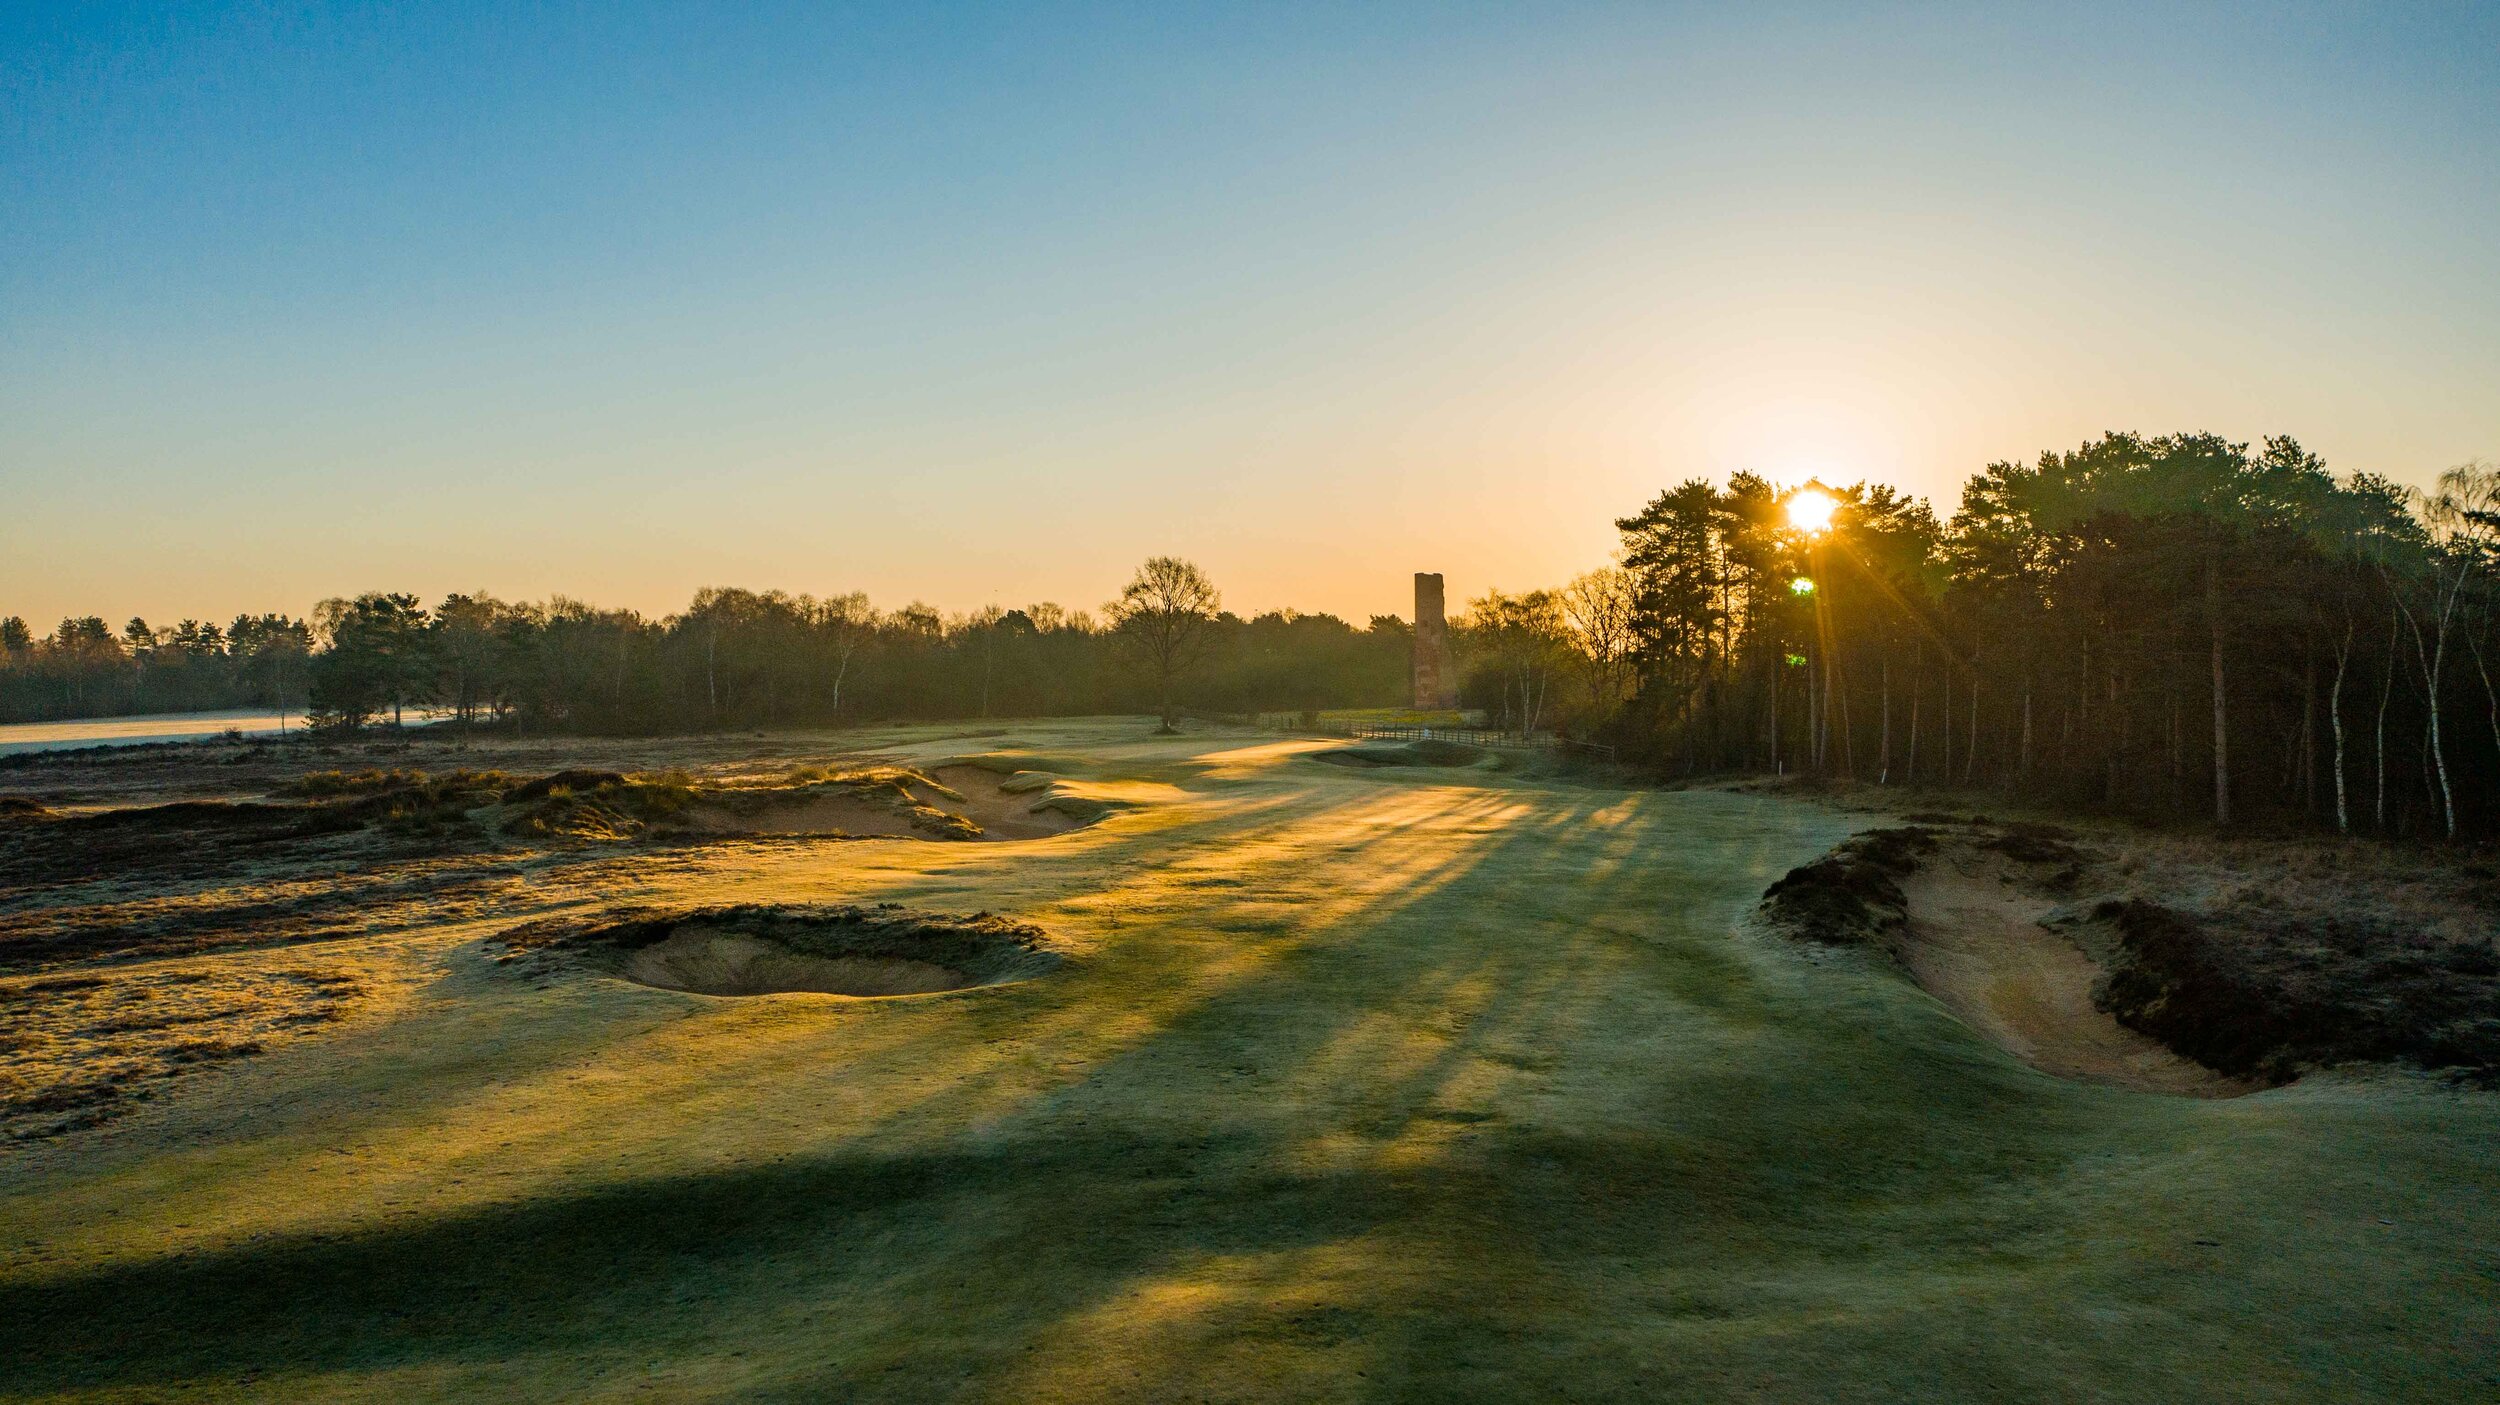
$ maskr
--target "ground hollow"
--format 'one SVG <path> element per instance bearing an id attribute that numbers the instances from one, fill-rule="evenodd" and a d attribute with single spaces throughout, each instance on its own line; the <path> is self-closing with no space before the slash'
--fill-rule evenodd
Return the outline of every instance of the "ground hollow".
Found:
<path id="1" fill-rule="evenodd" d="M 623 979 L 665 990 L 721 996 L 809 993 L 856 997 L 917 996 L 1020 981 L 1054 970 L 1062 961 L 1038 926 L 986 912 L 966 915 L 916 911 L 896 906 L 740 905 L 638 912 L 558 933 L 528 930 L 508 934 L 508 945 L 579 949 Z"/>

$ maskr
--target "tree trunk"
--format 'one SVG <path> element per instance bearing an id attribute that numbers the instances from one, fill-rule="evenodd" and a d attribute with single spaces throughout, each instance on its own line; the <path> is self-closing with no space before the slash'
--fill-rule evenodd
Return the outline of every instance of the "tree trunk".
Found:
<path id="1" fill-rule="evenodd" d="M 1889 650 L 1879 653 L 1879 685 L 1881 693 L 1881 724 L 1879 758 L 1879 785 L 1889 785 L 1891 726 L 1889 675 Z"/>
<path id="2" fill-rule="evenodd" d="M 2413 634 L 2418 658 L 2425 672 L 2428 721 L 2426 742 L 2432 775 L 2441 799 L 2445 833 L 2452 841 L 2457 835 L 2457 826 L 2452 787 L 2445 762 L 2442 729 L 2441 687 L 2453 599 L 2445 603 L 2434 602 L 2438 607 L 2435 647 L 2427 646 L 2409 610 L 2406 615 Z"/>
<path id="3" fill-rule="evenodd" d="M 2398 616 L 2396 609 L 2391 605 L 2390 628 L 2387 663 L 2375 723 L 2374 752 L 2375 779 L 2374 824 L 2377 832 L 2383 835 L 2387 829 L 2387 806 L 2386 721 L 2392 694 L 2392 686 L 2400 652 L 2400 641 L 2397 630 Z"/>
<path id="4" fill-rule="evenodd" d="M 2304 814 L 2314 814 L 2316 804 L 2315 745 L 2316 741 L 2314 720 L 2317 664 L 2313 651 L 2304 660 L 2302 707 L 2299 727 L 2298 782 Z"/>
<path id="5" fill-rule="evenodd" d="M 1943 753 L 1940 777 L 1943 784 L 1950 786 L 1954 777 L 1952 700 L 1953 692 L 1951 668 L 1955 661 L 1948 651 L 1940 693 L 1941 718 L 1940 723 L 1940 740 Z"/>
<path id="6" fill-rule="evenodd" d="M 1973 661 L 1973 673 L 1971 691 L 1968 741 L 1966 748 L 1964 778 L 1965 785 L 1971 783 L 1975 777 L 1980 721 L 1980 678 L 1977 666 L 1977 656 L 1975 651 Z"/>
<path id="7" fill-rule="evenodd" d="M 2168 693 L 2168 771 L 2167 778 L 2170 807 L 2175 811 L 2181 806 L 2184 768 L 2180 698 L 2175 679 Z"/>
<path id="8" fill-rule="evenodd" d="M 2500 747 L 2500 691 L 2495 691 L 2492 677 L 2488 669 L 2480 639 L 2469 633 L 2468 638 L 2470 651 L 2475 662 L 2478 675 L 2485 689 L 2489 711 L 2489 723 L 2496 747 Z"/>
<path id="9" fill-rule="evenodd" d="M 2340 705 L 2341 695 L 2350 659 L 2354 630 L 2353 624 L 2348 617 L 2346 630 L 2336 650 L 2336 665 L 2329 694 L 2329 715 L 2333 752 L 2335 816 L 2338 835 L 2349 835 L 2350 827 L 2346 777 L 2346 741 Z"/>
<path id="10" fill-rule="evenodd" d="M 1827 692 L 1837 692 L 1841 772 L 1844 778 L 1855 779 L 1853 732 L 1849 709 L 1849 691 L 1843 671 L 1836 666 L 1827 682 Z M 1829 724 L 1829 710 L 1827 706 L 1827 727 Z M 1839 660 L 1835 650 L 1835 666 Z"/>
<path id="11" fill-rule="evenodd" d="M 1823 735 L 1822 726 L 1820 676 L 1823 665 L 1818 648 L 1807 654 L 1807 758 L 1810 768 L 1818 772 L 1823 768 Z"/>
<path id="12" fill-rule="evenodd" d="M 2030 782 L 2033 729 L 2032 681 L 2027 671 L 2023 683 L 2020 748 L 2017 771 L 2017 789 L 2027 790 Z"/>
<path id="13" fill-rule="evenodd" d="M 2113 667 L 2106 675 L 2108 713 L 2119 720 L 2115 744 L 2105 749 L 2104 804 L 2117 804 L 2122 791 L 2122 768 L 2131 743 L 2133 708 L 2122 710 L 2119 705 L 2121 689 L 2118 672 Z"/>
<path id="14" fill-rule="evenodd" d="M 2443 671 L 2446 640 L 2445 620 L 2443 619 L 2438 642 L 2428 674 L 2428 704 L 2429 718 L 2428 741 L 2442 803 L 2446 837 L 2452 840 L 2457 837 L 2457 823 L 2451 782 L 2445 761 L 2441 722 L 2440 684 Z"/>
<path id="15" fill-rule="evenodd" d="M 2205 590 L 2209 629 L 2213 731 L 2214 818 L 2218 826 L 2230 825 L 2229 758 L 2220 574 L 2218 555 L 2209 555 L 2206 565 Z"/>
<path id="16" fill-rule="evenodd" d="M 1775 643 L 1771 663 L 1771 694 L 1769 750 L 1770 764 L 1775 776 L 1782 775 L 1779 746 L 1781 727 L 1781 698 L 1780 679 L 1786 665 L 1782 652 Z"/>
<path id="17" fill-rule="evenodd" d="M 1916 766 L 1920 729 L 1920 703 L 1923 680 L 1923 644 L 1914 644 L 1912 687 L 1912 706 L 1908 724 L 1908 744 L 1905 762 L 1905 785 L 1916 785 Z"/>

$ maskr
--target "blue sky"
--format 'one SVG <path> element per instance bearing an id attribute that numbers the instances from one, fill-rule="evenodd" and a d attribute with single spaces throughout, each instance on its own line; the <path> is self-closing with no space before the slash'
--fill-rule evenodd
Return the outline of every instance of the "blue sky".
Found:
<path id="1" fill-rule="evenodd" d="M 1612 518 L 1685 476 L 1880 477 L 1947 500 L 1972 470 L 2115 428 L 2295 434 L 2333 463 L 2419 481 L 2500 441 L 2500 7 L 2147 6 L 494 7 L 17 7 L 0 31 L 0 615 L 216 616 L 371 588 L 571 595 L 662 612 L 705 583 L 870 593 L 886 604 L 1099 603 L 1147 553 L 1197 557 L 1241 607 L 1401 611 L 1411 571 L 1443 570 L 1457 595 L 1554 583 L 1605 559 Z"/>

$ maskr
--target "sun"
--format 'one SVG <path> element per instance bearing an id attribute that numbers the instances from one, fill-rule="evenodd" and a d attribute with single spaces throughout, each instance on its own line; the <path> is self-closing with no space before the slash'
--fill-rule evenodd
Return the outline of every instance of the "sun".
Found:
<path id="1" fill-rule="evenodd" d="M 1819 489 L 1805 488 L 1791 495 L 1784 508 L 1791 526 L 1808 535 L 1818 535 L 1828 530 L 1839 504 L 1837 499 Z"/>

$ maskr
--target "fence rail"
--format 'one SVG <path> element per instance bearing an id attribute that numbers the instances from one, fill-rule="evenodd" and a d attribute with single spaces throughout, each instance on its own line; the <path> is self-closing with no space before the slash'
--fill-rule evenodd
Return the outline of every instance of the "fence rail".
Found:
<path id="1" fill-rule="evenodd" d="M 1551 750 L 1555 738 L 1535 735 L 1526 735 L 1493 729 L 1353 722 L 1346 724 L 1346 735 L 1357 738 L 1408 741 L 1442 741 L 1482 748 L 1523 750 Z"/>

